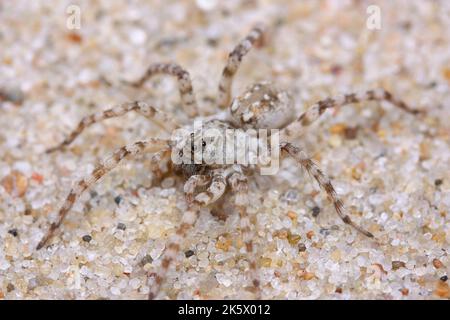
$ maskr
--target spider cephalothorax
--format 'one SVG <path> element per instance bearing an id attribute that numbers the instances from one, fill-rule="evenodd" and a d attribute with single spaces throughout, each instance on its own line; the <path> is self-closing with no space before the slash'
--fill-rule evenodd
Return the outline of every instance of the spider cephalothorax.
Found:
<path id="1" fill-rule="evenodd" d="M 143 77 L 131 85 L 141 87 L 149 77 L 159 73 L 172 75 L 177 78 L 183 107 L 188 115 L 192 117 L 192 123 L 182 126 L 174 121 L 162 111 L 143 102 L 133 102 L 124 104 L 84 118 L 73 132 L 59 145 L 47 151 L 56 151 L 69 144 L 87 127 L 102 120 L 123 115 L 131 111 L 135 111 L 164 126 L 167 131 L 175 130 L 171 140 L 152 138 L 120 148 L 98 165 L 89 177 L 76 182 L 58 213 L 58 220 L 51 224 L 50 228 L 38 245 L 37 250 L 45 246 L 81 194 L 103 176 L 113 169 L 125 158 L 130 158 L 140 153 L 148 152 L 153 153 L 151 162 L 156 165 L 165 160 L 170 161 L 172 165 L 167 167 L 182 174 L 185 178 L 184 191 L 188 207 L 184 213 L 177 231 L 170 237 L 163 257 L 158 261 L 161 265 L 160 272 L 150 278 L 150 298 L 158 297 L 159 289 L 172 262 L 180 251 L 188 231 L 196 222 L 200 208 L 212 205 L 222 198 L 229 189 L 234 197 L 234 204 L 239 214 L 242 234 L 248 256 L 251 283 L 257 298 L 261 291 L 257 274 L 253 242 L 253 231 L 247 211 L 248 171 L 259 167 L 258 163 L 248 161 L 253 154 L 249 154 L 240 161 L 239 154 L 248 150 L 237 136 L 247 141 L 253 141 L 254 137 L 249 131 L 279 129 L 280 142 L 275 145 L 271 144 L 271 149 L 280 148 L 282 157 L 290 156 L 315 179 L 331 200 L 337 213 L 344 223 L 348 224 L 366 236 L 373 237 L 371 233 L 355 224 L 346 213 L 343 202 L 339 199 L 331 182 L 305 152 L 291 142 L 295 137 L 327 110 L 349 104 L 373 100 L 380 101 L 384 100 L 412 114 L 419 113 L 383 89 L 371 90 L 355 94 L 347 94 L 317 102 L 298 117 L 294 117 L 294 101 L 286 91 L 277 88 L 269 82 L 260 82 L 249 87 L 243 94 L 232 100 L 231 89 L 232 80 L 244 56 L 254 45 L 263 43 L 264 28 L 257 26 L 234 49 L 230 54 L 219 84 L 218 104 L 220 108 L 229 107 L 229 120 L 193 118 L 200 114 L 197 106 L 189 73 L 178 65 L 171 63 L 154 64 L 149 67 Z M 233 142 L 231 148 L 227 148 L 229 140 Z"/>

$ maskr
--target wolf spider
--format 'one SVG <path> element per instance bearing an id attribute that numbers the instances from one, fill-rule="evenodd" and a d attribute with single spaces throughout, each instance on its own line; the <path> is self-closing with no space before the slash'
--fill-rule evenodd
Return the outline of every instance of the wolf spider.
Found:
<path id="1" fill-rule="evenodd" d="M 160 261 L 160 271 L 154 276 L 149 278 L 150 286 L 149 299 L 157 298 L 161 285 L 172 262 L 179 253 L 188 231 L 195 225 L 201 207 L 209 206 L 218 201 L 230 189 L 234 199 L 234 204 L 239 214 L 242 235 L 249 262 L 249 275 L 252 281 L 251 287 L 256 297 L 260 297 L 261 290 L 257 272 L 253 241 L 254 237 L 249 216 L 247 212 L 248 196 L 248 182 L 246 172 L 254 168 L 239 164 L 228 165 L 209 163 L 192 163 L 192 154 L 183 154 L 184 147 L 189 146 L 194 150 L 191 138 L 193 132 L 190 126 L 188 134 L 176 145 L 169 140 L 152 138 L 121 147 L 98 165 L 89 176 L 76 182 L 59 211 L 57 221 L 51 224 L 47 232 L 37 246 L 37 250 L 44 247 L 60 226 L 76 200 L 102 177 L 113 169 L 125 158 L 131 158 L 141 153 L 152 153 L 151 164 L 156 165 L 173 155 L 180 161 L 172 166 L 174 172 L 185 177 L 184 191 L 188 208 L 183 214 L 178 229 L 169 239 L 166 249 Z M 387 101 L 399 108 L 413 114 L 419 113 L 384 89 L 369 90 L 365 92 L 346 94 L 319 101 L 311 106 L 298 117 L 295 117 L 293 100 L 289 94 L 268 82 L 257 83 L 249 87 L 243 94 L 232 100 L 231 89 L 233 79 L 244 56 L 255 46 L 262 46 L 267 39 L 265 27 L 257 25 L 250 32 L 230 53 L 220 79 L 217 103 L 220 109 L 229 108 L 231 120 L 208 120 L 205 125 L 210 128 L 242 130 L 247 128 L 262 129 L 280 129 L 282 140 L 279 146 L 282 156 L 290 156 L 317 181 L 320 188 L 324 190 L 332 202 L 335 210 L 344 223 L 349 225 L 367 237 L 374 237 L 371 233 L 354 223 L 345 211 L 343 203 L 339 198 L 330 180 L 303 150 L 288 141 L 319 118 L 326 110 L 340 107 L 349 104 L 371 101 Z M 171 117 L 155 107 L 143 102 L 134 101 L 83 118 L 76 129 L 59 145 L 46 151 L 50 153 L 69 145 L 85 128 L 103 120 L 124 115 L 129 112 L 135 111 L 171 130 L 181 127 Z M 164 74 L 176 77 L 184 111 L 192 118 L 198 117 L 199 113 L 189 73 L 176 63 L 158 63 L 151 65 L 140 79 L 129 84 L 139 88 L 153 75 Z M 203 152 L 214 152 L 215 141 L 201 140 Z"/>

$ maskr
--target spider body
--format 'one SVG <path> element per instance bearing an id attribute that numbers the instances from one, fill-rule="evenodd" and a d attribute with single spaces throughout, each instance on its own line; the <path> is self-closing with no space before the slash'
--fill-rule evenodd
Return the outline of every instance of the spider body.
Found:
<path id="1" fill-rule="evenodd" d="M 153 153 L 151 163 L 156 166 L 164 160 L 170 161 L 175 173 L 181 174 L 185 180 L 183 189 L 188 207 L 183 214 L 177 231 L 169 237 L 164 254 L 155 264 L 160 264 L 159 272 L 149 277 L 150 299 L 158 297 L 159 290 L 172 263 L 179 255 L 188 232 L 196 223 L 200 208 L 217 204 L 222 197 L 227 194 L 234 196 L 234 205 L 240 217 L 240 228 L 247 253 L 249 277 L 251 281 L 250 287 L 258 299 L 261 293 L 261 287 L 257 273 L 255 248 L 253 244 L 255 224 L 250 222 L 250 218 L 247 212 L 248 196 L 248 172 L 259 167 L 255 160 L 256 152 L 264 143 L 259 130 L 279 129 L 281 140 L 277 145 L 271 145 L 271 153 L 277 148 L 281 149 L 282 156 L 291 156 L 307 172 L 316 180 L 319 186 L 328 196 L 341 220 L 366 236 L 373 237 L 371 233 L 354 223 L 346 213 L 343 202 L 338 196 L 330 180 L 318 167 L 305 152 L 290 141 L 298 135 L 323 114 L 327 110 L 348 104 L 364 102 L 373 100 L 390 102 L 397 107 L 413 114 L 418 114 L 417 110 L 412 109 L 384 89 L 372 90 L 356 94 L 349 94 L 323 100 L 314 104 L 298 117 L 294 116 L 294 102 L 291 96 L 285 91 L 268 82 L 263 82 L 252 85 L 242 94 L 235 99 L 231 99 L 231 84 L 244 55 L 255 45 L 263 43 L 264 28 L 257 26 L 230 53 L 219 84 L 218 102 L 219 108 L 229 107 L 229 120 L 219 120 L 218 117 L 198 123 L 200 118 L 187 125 L 180 125 L 161 110 L 144 102 L 136 102 L 126 103 L 84 118 L 73 132 L 59 145 L 48 150 L 49 154 L 70 144 L 84 129 L 93 124 L 109 118 L 121 116 L 129 112 L 137 112 L 158 123 L 169 131 L 175 129 L 171 140 L 154 138 L 137 142 L 120 148 L 103 161 L 99 163 L 90 176 L 76 182 L 59 211 L 57 221 L 53 223 L 36 248 L 43 248 L 59 227 L 75 202 L 81 194 L 114 168 L 123 160 L 145 152 Z M 141 79 L 131 84 L 139 88 L 153 75 L 162 73 L 176 77 L 184 108 L 187 114 L 194 117 L 200 113 L 197 107 L 189 73 L 176 64 L 152 64 Z"/>
<path id="2" fill-rule="evenodd" d="M 201 124 L 199 128 L 188 126 L 182 128 L 178 130 L 173 139 L 174 143 L 172 154 L 172 162 L 176 171 L 180 173 L 187 178 L 196 174 L 207 174 L 213 170 L 221 167 L 222 163 L 215 158 L 220 155 L 224 139 L 226 139 L 227 131 L 235 128 L 229 122 L 218 120 L 210 120 Z"/>
<path id="3" fill-rule="evenodd" d="M 279 89 L 272 83 L 266 81 L 250 85 L 243 94 L 234 99 L 230 107 L 230 111 L 234 121 L 238 127 L 244 128 L 265 129 L 281 129 L 293 120 L 295 115 L 294 102 L 291 96 L 287 91 Z"/>

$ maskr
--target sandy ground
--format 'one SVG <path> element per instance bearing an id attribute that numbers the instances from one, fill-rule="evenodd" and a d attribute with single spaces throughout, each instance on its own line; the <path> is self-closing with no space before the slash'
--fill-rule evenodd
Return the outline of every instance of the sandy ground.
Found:
<path id="1" fill-rule="evenodd" d="M 126 162 L 79 199 L 49 248 L 35 252 L 35 247 L 76 179 L 88 175 L 97 161 L 118 147 L 142 138 L 165 135 L 160 128 L 134 113 L 93 126 L 64 151 L 47 155 L 43 151 L 61 141 L 85 115 L 137 98 L 166 110 L 179 119 L 183 118 L 175 80 L 158 76 L 139 91 L 123 86 L 120 79 L 137 79 L 151 62 L 176 61 L 190 71 L 199 103 L 206 112 L 216 111 L 217 84 L 228 53 L 256 22 L 263 21 L 273 29 L 267 47 L 252 51 L 244 60 L 233 87 L 235 95 L 252 83 L 266 78 L 291 91 L 296 101 L 296 115 L 321 98 L 382 86 L 426 114 L 414 117 L 386 103 L 369 103 L 347 106 L 335 112 L 328 112 L 295 143 L 305 148 L 331 178 L 354 220 L 375 234 L 375 241 L 364 237 L 342 223 L 319 187 L 290 160 L 285 160 L 278 175 L 251 186 L 252 203 L 247 210 L 258 220 L 255 224 L 258 264 L 263 297 L 270 299 L 449 299 L 450 292 L 448 284 L 450 237 L 450 90 L 450 7 L 448 1 L 191 1 L 19 1 L 0 3 L 0 299 L 145 299 L 149 290 L 145 274 L 156 271 L 168 236 L 174 233 L 185 206 L 181 180 L 168 179 L 155 185 L 145 156 Z M 229 211 L 226 221 L 218 220 L 206 208 L 183 246 L 183 251 L 163 286 L 160 298 L 212 299 L 217 298 L 252 298 L 252 292 L 242 289 L 249 284 L 247 260 L 235 211 Z M 374 2 L 381 10 L 381 29 L 368 29 L 366 8 Z M 80 7 L 81 28 L 69 30 L 67 9 L 72 3 Z"/>

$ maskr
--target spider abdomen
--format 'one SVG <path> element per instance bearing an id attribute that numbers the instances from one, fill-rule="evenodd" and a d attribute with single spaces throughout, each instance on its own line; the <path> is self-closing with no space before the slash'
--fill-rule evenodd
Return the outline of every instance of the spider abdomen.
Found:
<path id="1" fill-rule="evenodd" d="M 294 114 L 294 104 L 292 98 L 287 91 L 281 90 L 269 82 L 261 82 L 252 85 L 242 94 L 233 100 L 230 109 L 231 115 L 238 126 L 242 128 L 269 129 L 281 129 L 293 120 Z"/>

